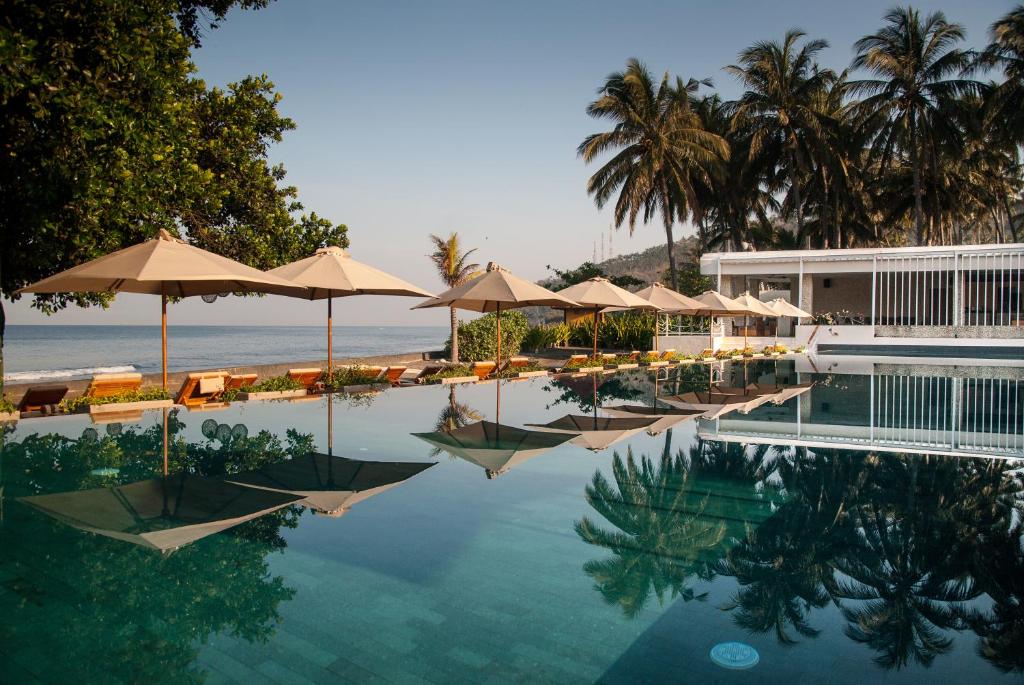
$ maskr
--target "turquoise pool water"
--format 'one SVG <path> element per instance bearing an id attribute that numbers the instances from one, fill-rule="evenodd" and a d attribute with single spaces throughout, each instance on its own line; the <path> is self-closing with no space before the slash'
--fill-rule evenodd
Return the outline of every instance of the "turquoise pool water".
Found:
<path id="1" fill-rule="evenodd" d="M 0 467 L 0 682 L 332 683 L 337 682 L 928 682 L 1020 680 L 1024 663 L 1024 561 L 1020 461 L 1024 454 L 1019 369 L 962 369 L 939 376 L 926 368 L 876 368 L 868 375 L 818 373 L 800 360 L 711 369 L 713 389 L 746 391 L 697 417 L 680 398 L 710 402 L 708 367 L 646 372 L 467 386 L 402 388 L 368 398 L 240 403 L 219 411 L 166 413 L 167 469 L 164 476 L 164 412 L 149 412 L 134 421 L 97 426 L 85 416 L 23 421 L 5 434 Z M 725 668 L 712 659 L 712 648 L 733 641 L 754 648 L 758 660 L 747 670 Z M 542 427 L 575 416 L 575 433 Z M 623 411 L 622 406 L 663 407 L 663 415 Z"/>

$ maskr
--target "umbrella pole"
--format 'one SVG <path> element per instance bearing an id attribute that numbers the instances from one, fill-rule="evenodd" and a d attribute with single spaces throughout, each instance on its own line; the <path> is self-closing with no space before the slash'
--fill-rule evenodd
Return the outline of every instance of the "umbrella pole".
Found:
<path id="1" fill-rule="evenodd" d="M 496 359 L 495 374 L 497 375 L 500 369 L 501 359 L 501 311 L 500 303 L 497 303 L 496 308 L 496 331 L 497 335 L 496 346 Z"/>
<path id="2" fill-rule="evenodd" d="M 165 290 L 165 286 L 162 285 L 161 300 L 161 326 L 162 348 L 162 387 L 165 392 L 168 388 L 167 353 L 167 296 Z"/>
<path id="3" fill-rule="evenodd" d="M 748 345 L 748 317 L 744 314 L 744 352 Z"/>
<path id="4" fill-rule="evenodd" d="M 333 359 L 332 322 L 332 297 L 329 295 L 327 299 L 327 343 L 328 349 L 327 361 L 328 375 L 333 369 Z"/>
<path id="5" fill-rule="evenodd" d="M 659 332 L 660 314 L 656 312 L 654 317 L 655 323 L 655 327 L 654 348 L 656 352 L 659 352 Z"/>
<path id="6" fill-rule="evenodd" d="M 709 348 L 711 351 L 713 356 L 715 351 L 713 342 L 714 338 L 713 328 L 714 326 L 714 319 L 713 315 L 709 315 Z"/>
<path id="7" fill-rule="evenodd" d="M 165 478 L 168 474 L 168 409 L 164 406 L 162 414 L 162 445 L 163 467 L 163 474 Z"/>
<path id="8" fill-rule="evenodd" d="M 597 357 L 598 343 L 598 326 L 599 308 L 595 307 L 594 312 L 594 324 L 593 347 L 593 358 L 596 359 Z"/>
<path id="9" fill-rule="evenodd" d="M 329 457 L 333 456 L 333 393 L 327 393 L 327 398 L 328 408 L 327 406 L 328 432 L 327 438 L 328 446 L 328 455 Z"/>

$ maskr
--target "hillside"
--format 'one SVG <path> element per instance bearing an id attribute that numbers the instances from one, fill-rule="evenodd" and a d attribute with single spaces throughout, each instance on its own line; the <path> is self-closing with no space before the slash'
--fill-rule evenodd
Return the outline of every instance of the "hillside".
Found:
<path id="1" fill-rule="evenodd" d="M 596 264 L 610 276 L 618 276 L 629 275 L 641 280 L 646 284 L 658 281 L 662 281 L 668 269 L 668 262 L 665 245 L 661 244 L 636 252 L 616 256 Z M 675 253 L 677 268 L 683 270 L 688 267 L 695 267 L 697 263 L 697 239 L 691 235 L 676 242 Z M 576 264 L 553 264 L 557 268 L 564 270 L 579 266 Z M 546 279 L 540 284 L 551 285 L 551 279 Z"/>

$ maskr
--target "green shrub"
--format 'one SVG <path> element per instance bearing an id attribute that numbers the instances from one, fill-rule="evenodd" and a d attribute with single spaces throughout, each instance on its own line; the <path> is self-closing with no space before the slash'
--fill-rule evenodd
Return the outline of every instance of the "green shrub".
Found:
<path id="1" fill-rule="evenodd" d="M 572 369 L 591 367 L 603 367 L 606 363 L 603 357 L 600 356 L 596 357 L 589 356 L 585 358 L 570 359 L 562 368 Z"/>
<path id="2" fill-rule="evenodd" d="M 435 381 L 447 378 L 466 377 L 475 375 L 469 366 L 463 365 L 451 365 L 436 373 L 425 377 L 423 381 Z M 462 345 L 460 337 L 460 347 Z"/>
<path id="3" fill-rule="evenodd" d="M 12 413 L 17 410 L 17 406 L 11 401 L 5 397 L 0 397 L 0 413 Z"/>
<path id="4" fill-rule="evenodd" d="M 514 367 L 507 367 L 495 376 L 499 378 L 513 378 L 522 372 L 547 371 L 546 367 L 545 367 L 532 361 L 525 365 Z"/>
<path id="5" fill-rule="evenodd" d="M 643 349 L 649 346 L 654 335 L 654 316 L 645 312 L 624 312 L 605 316 L 599 327 L 598 334 L 598 347 L 616 349 Z M 593 319 L 580 319 L 569 327 L 568 343 L 575 346 L 588 347 L 593 345 Z"/>
<path id="6" fill-rule="evenodd" d="M 329 374 L 326 370 L 320 380 L 324 383 L 326 390 L 335 391 L 346 386 L 379 383 L 380 369 L 366 366 L 335 367 Z"/>
<path id="7" fill-rule="evenodd" d="M 491 313 L 469 322 L 460 321 L 458 327 L 460 361 L 476 361 L 493 360 L 496 356 L 496 314 Z M 502 359 L 519 353 L 529 327 L 526 317 L 519 311 L 510 311 L 501 313 L 502 351 Z M 450 355 L 451 349 L 450 337 L 446 344 L 445 353 Z"/>
<path id="8" fill-rule="evenodd" d="M 538 352 L 547 348 L 567 345 L 569 341 L 571 329 L 566 323 L 547 325 L 543 324 L 529 328 L 522 341 L 522 350 Z"/>
<path id="9" fill-rule="evenodd" d="M 60 405 L 64 410 L 73 413 L 94 405 L 149 401 L 170 399 L 170 394 L 162 388 L 144 388 L 139 390 L 127 391 L 106 397 L 81 397 L 62 401 Z"/>
<path id="10" fill-rule="evenodd" d="M 265 379 L 252 385 L 243 387 L 242 391 L 247 393 L 264 392 L 277 392 L 304 389 L 302 383 L 286 375 L 284 375 Z"/>

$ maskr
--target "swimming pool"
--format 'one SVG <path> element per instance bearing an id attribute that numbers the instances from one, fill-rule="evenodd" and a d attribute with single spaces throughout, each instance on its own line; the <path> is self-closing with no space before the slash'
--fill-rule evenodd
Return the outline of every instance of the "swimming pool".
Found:
<path id="1" fill-rule="evenodd" d="M 398 389 L 367 397 L 238 403 L 218 412 L 167 412 L 167 474 L 164 478 L 164 412 L 149 412 L 133 423 L 93 425 L 86 415 L 23 421 L 6 434 L 0 470 L 0 681 L 7 682 L 576 682 L 922 682 L 1019 678 L 1024 666 L 1024 552 L 1021 545 L 1022 479 L 1016 472 L 1024 449 L 1020 368 L 875 368 L 870 375 L 819 373 L 802 361 L 672 369 L 611 374 L 460 386 Z M 663 407 L 657 416 L 635 407 Z"/>

